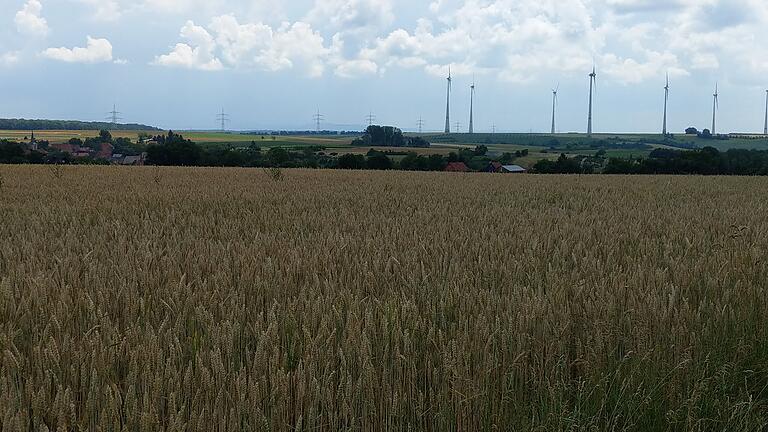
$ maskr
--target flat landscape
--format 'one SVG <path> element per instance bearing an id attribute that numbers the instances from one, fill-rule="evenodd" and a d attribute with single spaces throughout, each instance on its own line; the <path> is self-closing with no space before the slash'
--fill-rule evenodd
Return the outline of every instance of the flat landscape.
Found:
<path id="1" fill-rule="evenodd" d="M 328 154 L 366 154 L 371 148 L 381 151 L 412 152 L 422 155 L 439 154 L 445 156 L 462 148 L 472 149 L 481 144 L 488 148 L 489 156 L 499 158 L 504 154 L 528 150 L 528 155 L 516 158 L 515 163 L 530 168 L 542 159 L 555 160 L 563 153 L 570 157 L 581 156 L 593 156 L 601 151 L 606 158 L 647 158 L 653 149 L 662 148 L 670 149 L 714 147 L 724 152 L 730 149 L 768 150 L 768 138 L 762 135 L 735 135 L 728 140 L 701 139 L 695 136 L 675 135 L 674 139 L 666 141 L 659 134 L 595 134 L 591 139 L 583 134 L 516 134 L 508 133 L 446 134 L 428 133 L 407 135 L 423 137 L 432 144 L 430 148 L 407 148 L 355 147 L 351 145 L 355 137 L 347 135 L 278 135 L 232 132 L 200 131 L 179 131 L 183 136 L 209 149 L 240 148 L 254 143 L 266 149 L 280 147 L 300 150 L 307 147 L 322 148 Z M 92 130 L 71 131 L 55 130 L 34 131 L 36 139 L 47 140 L 54 144 L 63 143 L 73 138 L 97 137 L 100 131 Z M 31 131 L 0 130 L 0 140 L 5 139 L 25 142 L 30 138 Z M 165 133 L 157 131 L 112 131 L 113 138 L 127 138 L 137 142 L 140 133 L 155 135 Z"/>
<path id="2" fill-rule="evenodd" d="M 249 134 L 218 132 L 208 132 L 182 131 L 181 133 L 187 138 L 202 144 L 245 144 L 255 140 L 259 145 L 267 147 L 282 146 L 349 146 L 353 138 L 346 137 L 324 136 L 275 136 L 274 140 L 269 134 Z M 65 130 L 35 130 L 35 139 L 47 140 L 53 143 L 63 143 L 73 138 L 81 138 L 96 137 L 100 134 L 98 130 L 81 130 L 77 131 Z M 125 131 L 115 130 L 110 133 L 116 138 L 127 138 L 136 141 L 141 133 L 152 136 L 167 133 L 167 131 Z M 31 131 L 15 130 L 0 130 L 0 139 L 6 139 L 18 141 L 23 141 L 31 136 Z"/>
<path id="3" fill-rule="evenodd" d="M 280 178 L 258 169 L 50 166 L 0 166 L 0 427 L 0 431 L 89 430 L 171 431 L 304 430 L 761 431 L 768 426 L 768 179 L 740 177 L 505 176 L 501 175 L 353 171 L 283 170 Z"/>

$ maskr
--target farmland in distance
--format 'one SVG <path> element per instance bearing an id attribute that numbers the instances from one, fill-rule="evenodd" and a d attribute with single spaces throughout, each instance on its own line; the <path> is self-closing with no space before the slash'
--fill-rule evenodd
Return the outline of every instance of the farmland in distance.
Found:
<path id="1" fill-rule="evenodd" d="M 0 165 L 0 430 L 232 430 L 324 430 L 757 431 L 766 428 L 768 371 L 768 181 L 764 178 L 467 175 L 463 174 L 284 170 L 281 182 L 261 170 Z"/>

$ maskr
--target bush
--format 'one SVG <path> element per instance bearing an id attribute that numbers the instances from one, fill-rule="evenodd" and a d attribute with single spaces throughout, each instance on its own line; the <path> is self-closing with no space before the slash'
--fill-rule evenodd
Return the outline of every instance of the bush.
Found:
<path id="1" fill-rule="evenodd" d="M 364 155 L 350 154 L 344 154 L 338 158 L 338 168 L 343 169 L 356 170 L 360 170 L 366 168 L 366 161 Z"/>
<path id="2" fill-rule="evenodd" d="M 367 158 L 367 168 L 373 170 L 387 170 L 392 169 L 392 162 L 389 157 L 382 153 L 378 153 L 372 155 Z"/>

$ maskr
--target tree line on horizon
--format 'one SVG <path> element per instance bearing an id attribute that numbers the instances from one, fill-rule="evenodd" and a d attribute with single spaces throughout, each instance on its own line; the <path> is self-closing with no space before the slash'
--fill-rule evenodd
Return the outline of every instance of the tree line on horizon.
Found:
<path id="1" fill-rule="evenodd" d="M 26 119 L 0 119 L 0 130 L 19 130 L 26 131 L 49 130 L 102 130 L 125 131 L 160 131 L 161 129 L 151 126 L 139 124 L 123 124 L 104 122 L 88 122 L 69 120 Z"/>
<path id="2" fill-rule="evenodd" d="M 705 147 L 701 149 L 684 150 L 665 149 L 661 148 L 653 150 L 646 158 L 607 158 L 607 163 L 601 163 L 602 156 L 581 156 L 570 158 L 563 154 L 555 161 L 541 160 L 533 166 L 532 172 L 542 174 L 610 174 L 633 175 L 707 175 L 768 176 L 768 151 L 758 150 L 733 149 L 723 152 L 711 147 Z"/>
<path id="3" fill-rule="evenodd" d="M 406 137 L 403 133 L 401 129 L 391 126 L 385 126 L 371 125 L 367 127 L 362 136 L 353 140 L 351 145 L 355 147 L 398 147 L 429 148 L 431 143 L 422 137 Z"/>
<path id="4" fill-rule="evenodd" d="M 116 151 L 125 154 L 146 153 L 147 165 L 170 166 L 299 168 L 429 171 L 443 171 L 449 163 L 459 162 L 465 164 L 469 171 L 484 171 L 490 162 L 514 163 L 517 158 L 529 156 L 528 150 L 491 155 L 485 145 L 459 149 L 445 156 L 438 154 L 424 155 L 396 146 L 389 150 L 370 149 L 366 154 L 338 153 L 321 146 L 290 148 L 276 147 L 262 148 L 254 141 L 245 147 L 222 146 L 204 147 L 172 131 L 152 137 L 146 134 L 142 143 L 134 143 L 128 138 L 113 138 L 108 131 L 101 131 L 97 137 L 82 140 L 74 138 L 68 143 L 97 150 L 108 142 Z M 533 165 L 530 172 L 541 174 L 635 174 L 750 175 L 768 175 L 768 151 L 734 149 L 722 152 L 712 147 L 699 149 L 655 149 L 645 158 L 608 158 L 605 150 L 598 151 L 595 155 L 570 157 L 563 153 L 555 160 L 542 159 Z M 24 144 L 0 139 L 0 164 L 105 164 L 109 161 L 86 158 L 76 158 L 54 149 L 47 153 L 27 149 Z M 374 133 L 369 138 L 380 144 Z M 38 141 L 42 148 L 47 147 L 45 141 Z"/>

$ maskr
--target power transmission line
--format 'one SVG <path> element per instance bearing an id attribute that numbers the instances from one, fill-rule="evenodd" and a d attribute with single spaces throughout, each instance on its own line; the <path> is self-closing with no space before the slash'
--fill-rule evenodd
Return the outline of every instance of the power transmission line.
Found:
<path id="1" fill-rule="evenodd" d="M 420 135 L 423 131 L 424 122 L 422 118 L 420 116 L 419 119 L 417 122 L 418 130 L 418 131 Z"/>
<path id="2" fill-rule="evenodd" d="M 460 133 L 460 131 L 461 123 L 457 121 L 455 124 L 456 129 L 456 133 Z"/>
<path id="3" fill-rule="evenodd" d="M 221 132 L 226 132 L 226 124 L 231 121 L 229 115 L 225 113 L 224 109 L 222 107 L 221 113 L 217 115 L 217 121 L 220 122 Z"/>
<path id="4" fill-rule="evenodd" d="M 117 111 L 116 107 L 117 106 L 113 104 L 113 110 L 107 113 L 110 117 L 106 118 L 106 120 L 110 121 L 113 125 L 118 123 L 118 121 L 123 119 L 124 118 L 118 116 L 123 113 Z"/>
<path id="5" fill-rule="evenodd" d="M 371 113 L 373 112 L 369 112 L 369 115 L 366 116 L 366 120 L 368 123 L 368 127 L 372 126 L 374 121 L 376 120 L 376 116 Z"/>
<path id="6" fill-rule="evenodd" d="M 321 114 L 319 108 L 318 108 L 317 112 L 313 117 L 314 122 L 315 120 L 316 126 L 316 132 L 318 133 L 320 132 L 321 124 L 324 120 L 325 116 Z"/>

